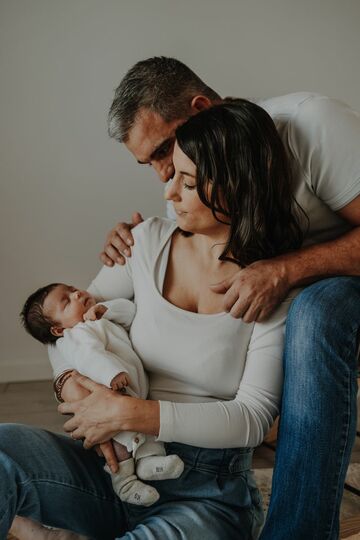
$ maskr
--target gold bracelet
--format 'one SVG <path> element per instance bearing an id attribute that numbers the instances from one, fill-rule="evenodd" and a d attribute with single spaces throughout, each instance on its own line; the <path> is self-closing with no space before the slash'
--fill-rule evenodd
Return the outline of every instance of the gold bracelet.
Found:
<path id="1" fill-rule="evenodd" d="M 53 385 L 55 396 L 59 403 L 60 402 L 64 402 L 64 401 L 61 396 L 62 391 L 63 387 L 68 379 L 72 376 L 73 370 L 68 370 L 64 372 L 54 381 Z"/>

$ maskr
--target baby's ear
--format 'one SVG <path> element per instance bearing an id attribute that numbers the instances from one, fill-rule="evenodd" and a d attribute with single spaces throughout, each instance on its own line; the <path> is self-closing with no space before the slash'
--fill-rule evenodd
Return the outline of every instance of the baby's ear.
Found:
<path id="1" fill-rule="evenodd" d="M 50 330 L 51 334 L 56 337 L 62 337 L 64 329 L 61 327 L 54 326 L 50 328 Z"/>

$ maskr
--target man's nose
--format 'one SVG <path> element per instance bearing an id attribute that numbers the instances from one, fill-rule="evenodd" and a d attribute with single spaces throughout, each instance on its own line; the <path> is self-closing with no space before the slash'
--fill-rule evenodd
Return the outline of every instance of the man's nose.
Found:
<path id="1" fill-rule="evenodd" d="M 152 162 L 151 164 L 156 171 L 160 180 L 164 183 L 166 183 L 173 177 L 174 173 L 174 168 L 172 162 L 166 161 L 168 162 Z"/>
<path id="2" fill-rule="evenodd" d="M 78 300 L 80 298 L 81 294 L 82 293 L 78 290 L 74 291 L 71 294 L 72 297 L 76 300 Z"/>

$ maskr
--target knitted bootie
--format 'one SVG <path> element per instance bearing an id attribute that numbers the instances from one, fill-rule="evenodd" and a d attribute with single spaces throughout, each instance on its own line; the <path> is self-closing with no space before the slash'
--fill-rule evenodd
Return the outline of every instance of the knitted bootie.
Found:
<path id="1" fill-rule="evenodd" d="M 184 469 L 184 462 L 176 455 L 169 455 L 167 456 L 151 456 L 140 458 L 136 463 L 136 473 L 138 477 L 144 480 L 157 480 L 176 479 L 181 475 Z"/>
<path id="2" fill-rule="evenodd" d="M 127 460 L 119 463 L 119 471 L 113 474 L 107 465 L 103 468 L 110 474 L 114 491 L 122 501 L 131 504 L 142 506 L 150 506 L 158 500 L 160 496 L 156 489 L 151 486 L 149 486 L 138 480 L 134 472 L 135 469 L 133 457 Z"/>

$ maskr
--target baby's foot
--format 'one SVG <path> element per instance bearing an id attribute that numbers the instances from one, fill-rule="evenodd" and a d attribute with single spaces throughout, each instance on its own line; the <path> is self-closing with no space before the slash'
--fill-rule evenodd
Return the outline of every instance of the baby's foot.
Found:
<path id="1" fill-rule="evenodd" d="M 176 479 L 181 475 L 184 469 L 184 462 L 176 455 L 169 455 L 167 456 L 150 456 L 139 459 L 136 464 L 136 473 L 139 478 L 150 481 L 157 480 Z"/>
<path id="2" fill-rule="evenodd" d="M 39 523 L 27 518 L 16 516 L 9 532 L 19 540 L 87 540 L 87 538 L 85 537 L 69 531 L 61 529 L 55 530 L 48 529 L 44 527 Z"/>
<path id="3" fill-rule="evenodd" d="M 158 491 L 153 487 L 138 480 L 136 475 L 134 473 L 135 466 L 133 458 L 127 460 L 119 463 L 119 469 L 118 473 L 112 473 L 106 464 L 104 468 L 111 476 L 112 485 L 115 492 L 123 502 L 140 506 L 150 506 L 156 502 L 160 497 Z"/>

